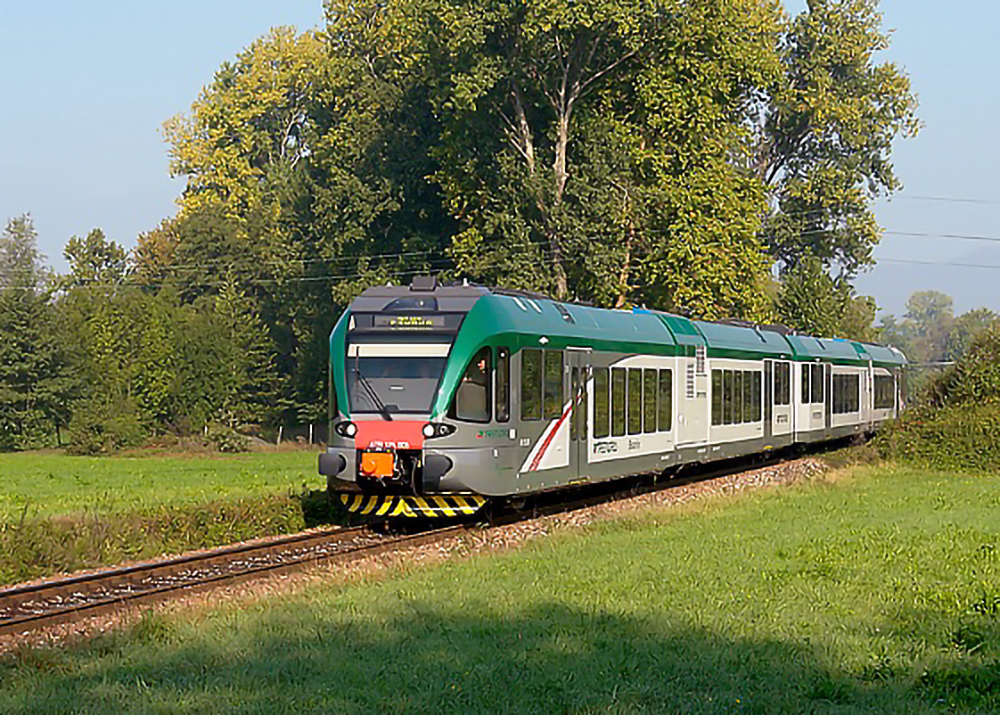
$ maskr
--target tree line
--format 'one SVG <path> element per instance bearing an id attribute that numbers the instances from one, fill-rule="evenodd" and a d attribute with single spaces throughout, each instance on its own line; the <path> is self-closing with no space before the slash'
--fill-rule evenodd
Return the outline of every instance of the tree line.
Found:
<path id="1" fill-rule="evenodd" d="M 340 310 L 363 288 L 424 273 L 545 293 L 606 307 L 642 305 L 700 317 L 779 321 L 815 334 L 873 339 L 874 301 L 856 295 L 851 281 L 867 265 L 881 233 L 870 204 L 900 187 L 891 162 L 892 141 L 917 132 L 916 101 L 902 68 L 876 58 L 888 43 L 876 0 L 810 0 L 806 12 L 790 17 L 778 0 L 449 0 L 327 1 L 324 27 L 302 33 L 277 28 L 222 65 L 189 110 L 164 124 L 173 175 L 187 179 L 177 214 L 143 235 L 129 254 L 98 231 L 67 243 L 68 276 L 51 276 L 42 264 L 27 217 L 12 220 L 4 236 L 3 332 L 22 342 L 0 348 L 31 363 L 7 368 L 0 397 L 1 446 L 33 445 L 48 424 L 69 429 L 80 444 L 129 443 L 158 432 L 257 422 L 311 422 L 325 414 L 326 338 Z"/>

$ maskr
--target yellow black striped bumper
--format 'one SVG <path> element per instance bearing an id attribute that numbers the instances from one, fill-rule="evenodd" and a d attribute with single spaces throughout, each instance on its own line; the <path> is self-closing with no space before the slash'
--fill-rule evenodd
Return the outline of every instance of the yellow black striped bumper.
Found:
<path id="1" fill-rule="evenodd" d="M 486 498 L 472 495 L 439 495 L 420 497 L 416 496 L 341 494 L 341 500 L 350 512 L 365 515 L 393 517 L 453 517 L 474 514 L 486 504 Z"/>

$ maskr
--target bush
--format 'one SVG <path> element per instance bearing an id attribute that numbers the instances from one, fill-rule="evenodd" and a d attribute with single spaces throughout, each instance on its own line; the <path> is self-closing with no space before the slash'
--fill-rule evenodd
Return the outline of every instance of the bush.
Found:
<path id="1" fill-rule="evenodd" d="M 876 441 L 880 454 L 886 458 L 949 471 L 1000 473 L 1000 398 L 977 404 L 936 407 L 922 404 L 910 410 L 901 420 L 885 429 Z"/>
<path id="2" fill-rule="evenodd" d="M 207 433 L 207 439 L 219 452 L 228 453 L 237 453 L 250 451 L 250 440 L 247 436 L 240 434 L 232 429 L 218 424 L 210 426 Z"/>
<path id="3" fill-rule="evenodd" d="M 112 403 L 96 400 L 91 400 L 80 405 L 74 412 L 69 427 L 70 453 L 84 455 L 108 454 L 123 448 L 138 446 L 143 443 L 148 434 L 131 402 L 127 400 L 122 400 Z"/>
<path id="4" fill-rule="evenodd" d="M 882 457 L 940 469 L 973 472 L 1000 472 L 1000 328 L 994 327 L 981 332 L 957 364 L 938 377 L 919 401 L 906 412 L 898 422 L 885 429 L 878 439 L 877 446 Z"/>

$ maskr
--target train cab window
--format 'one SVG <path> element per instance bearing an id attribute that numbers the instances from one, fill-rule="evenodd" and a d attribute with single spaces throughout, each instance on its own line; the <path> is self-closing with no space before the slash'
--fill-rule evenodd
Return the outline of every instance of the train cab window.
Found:
<path id="1" fill-rule="evenodd" d="M 711 385 L 712 395 L 712 402 L 711 425 L 716 426 L 723 424 L 723 371 L 718 369 L 712 369 L 712 381 Z"/>
<path id="2" fill-rule="evenodd" d="M 612 404 L 611 416 L 612 428 L 612 435 L 617 437 L 625 435 L 626 422 L 626 370 L 623 368 L 612 368 L 612 378 L 611 382 Z"/>
<path id="3" fill-rule="evenodd" d="M 544 351 L 544 418 L 549 419 L 562 417 L 564 403 L 563 398 L 563 381 L 564 377 L 563 356 L 562 351 Z"/>
<path id="4" fill-rule="evenodd" d="M 643 405 L 642 369 L 628 369 L 628 434 L 633 435 L 638 434 L 642 432 Z"/>
<path id="5" fill-rule="evenodd" d="M 491 418 L 492 407 L 491 402 L 491 361 L 492 349 L 487 347 L 480 350 L 471 360 L 462 377 L 454 398 L 451 413 L 453 418 L 466 421 L 477 422 L 489 422 Z"/>
<path id="6" fill-rule="evenodd" d="M 812 402 L 817 404 L 824 402 L 824 365 L 815 363 L 812 367 L 812 381 L 811 390 Z"/>
<path id="7" fill-rule="evenodd" d="M 657 431 L 657 371 L 654 369 L 645 369 L 643 372 L 643 431 L 647 433 L 653 433 Z"/>
<path id="8" fill-rule="evenodd" d="M 542 416 L 542 402 L 541 398 L 542 386 L 542 351 L 535 349 L 526 349 L 522 351 L 521 366 L 521 382 L 520 401 L 521 419 L 526 421 L 539 420 Z"/>
<path id="9" fill-rule="evenodd" d="M 502 347 L 497 349 L 496 378 L 496 421 L 502 423 L 508 422 L 510 415 L 510 352 L 508 348 Z"/>
<path id="10" fill-rule="evenodd" d="M 605 438 L 609 436 L 610 430 L 609 372 L 608 368 L 594 368 L 593 372 L 594 376 L 594 438 Z"/>
<path id="11" fill-rule="evenodd" d="M 663 369 L 659 371 L 659 395 L 658 428 L 660 432 L 669 432 L 672 428 L 672 369 Z"/>

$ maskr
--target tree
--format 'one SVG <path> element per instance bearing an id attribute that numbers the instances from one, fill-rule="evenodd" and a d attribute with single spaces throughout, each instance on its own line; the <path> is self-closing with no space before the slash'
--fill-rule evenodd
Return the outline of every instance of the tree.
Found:
<path id="1" fill-rule="evenodd" d="M 848 277 L 872 262 L 871 252 L 882 234 L 871 208 L 871 200 L 901 187 L 890 159 L 893 140 L 898 136 L 915 136 L 919 125 L 915 115 L 917 103 L 903 70 L 892 62 L 876 63 L 876 55 L 888 47 L 888 36 L 882 29 L 877 0 L 809 0 L 807 11 L 792 19 L 782 42 L 783 76 L 771 91 L 771 98 L 763 115 L 757 159 L 758 174 L 768 188 L 773 209 L 764 224 L 762 234 L 772 256 L 789 270 L 808 257 L 819 259 L 827 268 L 837 263 Z"/>
<path id="2" fill-rule="evenodd" d="M 969 311 L 954 319 L 945 342 L 944 361 L 957 361 L 964 355 L 980 334 L 988 330 L 1000 327 L 1000 315 L 986 308 L 980 308 Z"/>
<path id="3" fill-rule="evenodd" d="M 66 419 L 69 384 L 62 352 L 56 336 L 48 286 L 50 278 L 37 247 L 37 234 L 30 216 L 24 215 L 9 221 L 0 239 L 0 450 L 28 448 L 44 444 Z"/>
<path id="4" fill-rule="evenodd" d="M 73 236 L 64 248 L 64 256 L 70 265 L 70 274 L 62 282 L 64 287 L 93 285 L 110 286 L 119 285 L 125 281 L 128 273 L 128 252 L 114 241 L 108 241 L 103 231 L 99 228 L 95 228 L 83 239 Z"/>
<path id="5" fill-rule="evenodd" d="M 446 64 L 436 72 L 435 106 L 443 121 L 442 139 L 435 151 L 443 166 L 436 176 L 462 229 L 450 248 L 460 271 L 475 277 L 616 306 L 647 301 L 660 307 L 691 310 L 706 317 L 763 314 L 766 265 L 756 237 L 764 196 L 745 167 L 732 159 L 747 152 L 744 125 L 759 88 L 772 82 L 779 68 L 774 46 L 780 19 L 774 4 L 749 1 L 640 4 L 594 1 L 570 5 L 545 3 L 446 6 L 428 25 L 432 48 L 427 54 Z"/>
<path id="6" fill-rule="evenodd" d="M 873 299 L 866 296 L 856 296 L 851 283 L 842 277 L 832 278 L 817 258 L 810 258 L 800 262 L 783 276 L 779 294 L 779 313 L 781 321 L 803 333 L 820 337 L 838 337 L 870 342 L 876 338 L 872 325 L 877 307 Z"/>

